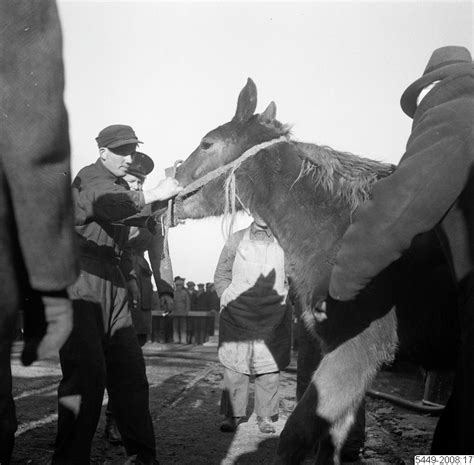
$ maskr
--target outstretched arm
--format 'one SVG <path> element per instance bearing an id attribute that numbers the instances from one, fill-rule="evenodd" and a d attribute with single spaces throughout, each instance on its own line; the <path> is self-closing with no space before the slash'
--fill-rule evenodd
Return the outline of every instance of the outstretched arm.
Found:
<path id="1" fill-rule="evenodd" d="M 469 122 L 450 114 L 446 114 L 441 111 L 433 111 L 428 113 L 415 129 L 407 145 L 407 151 L 394 174 L 378 182 L 374 187 L 372 199 L 367 202 L 358 211 L 354 222 L 343 237 L 342 244 L 332 272 L 329 292 L 333 298 L 344 301 L 353 299 L 376 275 L 402 255 L 417 234 L 430 230 L 441 220 L 459 196 L 466 182 L 471 162 L 473 142 L 472 118 Z"/>
<path id="2" fill-rule="evenodd" d="M 144 221 L 144 216 L 151 215 L 152 207 L 143 208 L 151 203 L 163 201 L 176 195 L 182 190 L 174 178 L 165 178 L 154 188 L 144 192 L 128 190 L 122 183 L 114 182 L 113 178 L 105 177 L 101 174 L 85 170 L 79 173 L 72 186 L 75 206 L 75 225 L 82 225 L 97 220 L 109 222 L 115 222 L 127 219 L 126 223 L 142 226 Z"/>

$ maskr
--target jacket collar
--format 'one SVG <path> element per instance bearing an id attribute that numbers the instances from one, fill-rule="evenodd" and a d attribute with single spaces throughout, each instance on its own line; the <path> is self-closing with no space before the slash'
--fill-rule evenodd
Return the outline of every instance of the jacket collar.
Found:
<path id="1" fill-rule="evenodd" d="M 115 183 L 123 186 L 129 189 L 128 183 L 121 177 L 117 177 L 106 168 L 100 158 L 99 157 L 95 163 L 96 168 L 103 174 L 103 176 L 111 180 Z"/>
<path id="2" fill-rule="evenodd" d="M 118 178 L 106 168 L 100 158 L 99 157 L 95 163 L 95 165 L 100 172 L 105 176 L 109 178 L 114 180 L 114 182 Z"/>

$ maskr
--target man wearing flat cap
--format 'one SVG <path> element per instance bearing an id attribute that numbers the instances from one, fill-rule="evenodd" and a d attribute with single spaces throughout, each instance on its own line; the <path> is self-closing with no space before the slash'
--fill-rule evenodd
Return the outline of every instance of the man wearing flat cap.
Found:
<path id="1" fill-rule="evenodd" d="M 191 304 L 191 311 L 197 310 L 196 309 L 196 301 L 197 291 L 195 288 L 196 284 L 192 281 L 187 281 L 186 284 L 186 291 L 187 291 L 190 298 Z"/>
<path id="2" fill-rule="evenodd" d="M 140 346 L 144 345 L 152 331 L 153 287 L 152 275 L 155 281 L 161 308 L 171 311 L 173 307 L 173 275 L 168 246 L 159 224 L 154 224 L 153 232 L 148 228 L 132 226 L 129 233 L 129 239 L 126 246 L 126 257 L 130 259 L 136 277 L 127 282 L 129 294 L 129 305 L 134 329 Z M 141 152 L 136 152 L 124 178 L 132 191 L 142 191 L 146 178 L 152 171 L 154 167 L 154 162 L 149 156 Z M 121 437 L 118 430 L 110 401 L 106 409 L 105 435 L 108 441 L 113 444 L 121 444 Z M 149 264 L 145 257 L 145 252 L 148 252 Z"/>
<path id="3" fill-rule="evenodd" d="M 174 306 L 175 312 L 179 312 L 186 313 L 191 310 L 191 299 L 187 291 L 184 286 L 185 278 L 178 276 L 177 275 L 174 279 L 175 290 L 174 295 Z"/>
<path id="4" fill-rule="evenodd" d="M 151 313 L 153 301 L 153 289 L 151 277 L 153 275 L 159 297 L 160 305 L 163 309 L 171 311 L 174 305 L 174 289 L 172 268 L 168 244 L 162 232 L 161 225 L 156 224 L 152 231 L 148 228 L 142 228 L 132 227 L 127 245 L 131 255 L 133 267 L 137 276 L 138 300 L 133 301 L 133 293 L 131 303 L 133 323 L 140 345 L 143 346 L 152 329 L 152 320 Z M 129 185 L 131 190 L 142 191 L 147 176 L 154 168 L 153 160 L 147 155 L 137 151 L 124 179 Z M 151 268 L 144 256 L 144 252 L 148 252 Z"/>
<path id="5" fill-rule="evenodd" d="M 139 140 L 131 126 L 119 124 L 105 127 L 96 138 L 100 157 L 95 163 L 80 170 L 72 184 L 73 199 L 75 210 L 75 228 L 79 246 L 80 276 L 70 290 L 74 313 L 74 328 L 60 355 L 63 376 L 58 390 L 59 402 L 58 429 L 53 464 L 89 463 L 92 439 L 99 419 L 105 385 L 113 405 L 117 423 L 127 455 L 134 456 L 136 464 L 156 464 L 155 436 L 148 404 L 148 385 L 142 352 L 134 332 L 128 304 L 127 282 L 137 279 L 126 246 L 130 228 L 124 220 L 140 213 L 146 205 L 171 198 L 180 191 L 176 180 L 169 178 L 160 181 L 155 188 L 143 191 L 132 191 L 124 178 L 133 162 Z"/>
<path id="6" fill-rule="evenodd" d="M 336 307 L 352 302 L 369 282 L 407 250 L 415 236 L 434 228 L 446 244 L 445 251 L 458 287 L 461 328 L 459 355 L 452 394 L 440 419 L 433 439 L 432 454 L 474 454 L 474 446 L 474 254 L 474 68 L 470 52 L 463 46 L 446 46 L 433 51 L 423 75 L 407 88 L 401 98 L 401 108 L 413 121 L 412 131 L 404 154 L 395 172 L 375 185 L 372 198 L 359 209 L 354 221 L 345 234 L 331 276 L 327 312 L 329 318 Z"/>

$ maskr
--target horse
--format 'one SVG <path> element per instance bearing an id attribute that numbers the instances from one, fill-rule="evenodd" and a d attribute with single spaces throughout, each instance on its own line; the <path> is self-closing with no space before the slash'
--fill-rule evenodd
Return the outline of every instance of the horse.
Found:
<path id="1" fill-rule="evenodd" d="M 330 322 L 321 304 L 327 297 L 330 272 L 342 237 L 359 205 L 369 198 L 373 183 L 393 172 L 394 166 L 323 146 L 291 140 L 291 128 L 276 119 L 276 105 L 272 101 L 261 114 L 255 114 L 258 90 L 250 77 L 239 95 L 235 114 L 232 120 L 208 132 L 202 139 L 199 145 L 177 169 L 176 178 L 185 188 L 175 202 L 175 217 L 180 218 L 204 218 L 243 208 L 262 217 L 272 230 L 283 250 L 292 270 L 291 278 L 303 309 L 303 320 L 320 341 L 324 355 L 313 375 L 311 383 L 291 414 L 281 434 L 276 459 L 280 464 L 299 464 L 314 445 L 319 443 L 316 464 L 340 464 L 340 452 L 367 389 L 381 366 L 393 360 L 399 346 L 410 347 L 411 356 L 427 366 L 451 366 L 456 353 L 454 312 L 446 312 L 454 299 L 454 289 L 438 239 L 432 231 L 416 238 L 407 253 L 372 282 L 358 307 L 351 315 L 343 315 Z"/>

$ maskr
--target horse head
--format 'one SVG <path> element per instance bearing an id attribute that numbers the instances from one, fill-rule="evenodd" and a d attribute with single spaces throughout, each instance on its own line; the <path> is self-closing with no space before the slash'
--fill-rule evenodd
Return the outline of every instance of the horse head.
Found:
<path id="1" fill-rule="evenodd" d="M 279 137 L 288 133 L 288 128 L 276 120 L 276 104 L 272 101 L 262 114 L 254 114 L 257 103 L 257 91 L 255 83 L 249 78 L 246 84 L 239 94 L 236 111 L 232 120 L 212 130 L 205 135 L 198 146 L 191 154 L 178 168 L 176 172 L 176 178 L 182 186 L 186 187 L 211 172 L 230 163 L 238 158 L 246 151 L 256 145 Z M 176 213 L 180 218 L 200 218 L 219 215 L 223 213 L 225 204 L 223 192 L 226 172 L 194 191 L 178 198 Z"/>

